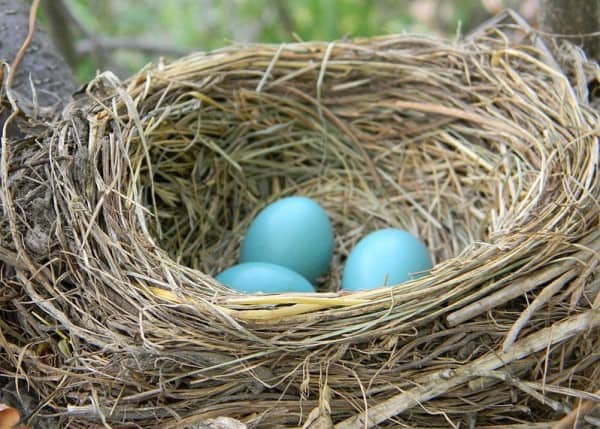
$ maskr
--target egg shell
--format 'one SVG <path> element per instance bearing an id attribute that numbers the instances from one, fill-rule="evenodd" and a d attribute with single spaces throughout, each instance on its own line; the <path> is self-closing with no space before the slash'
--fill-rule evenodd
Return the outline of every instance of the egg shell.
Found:
<path id="1" fill-rule="evenodd" d="M 284 267 L 268 263 L 258 262 L 250 262 L 231 266 L 216 276 L 215 279 L 221 283 L 231 288 L 244 293 L 274 293 L 297 292 L 315 292 L 314 287 L 301 275 L 291 270 Z"/>
<path id="2" fill-rule="evenodd" d="M 421 241 L 408 232 L 393 228 L 388 228 L 375 231 L 362 238 L 348 256 L 344 268 L 342 279 L 342 289 L 353 291 L 378 288 L 387 285 L 395 285 L 416 277 L 410 273 L 418 273 L 432 268 L 432 261 L 427 248 Z"/>
<path id="3" fill-rule="evenodd" d="M 240 258 L 241 262 L 267 262 L 286 267 L 302 275 L 311 283 L 327 271 L 332 257 L 334 241 L 333 228 L 326 212 L 319 204 L 310 198 L 295 196 L 281 199 L 265 207 L 251 223 L 242 245 Z"/>

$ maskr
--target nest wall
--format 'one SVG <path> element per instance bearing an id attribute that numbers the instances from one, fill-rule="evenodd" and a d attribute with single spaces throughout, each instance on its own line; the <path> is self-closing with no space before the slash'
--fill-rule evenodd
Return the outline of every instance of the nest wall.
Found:
<path id="1" fill-rule="evenodd" d="M 329 43 L 236 46 L 146 68 L 125 82 L 105 72 L 85 87 L 52 125 L 17 117 L 29 137 L 3 145 L 0 295 L 0 367 L 4 376 L 24 381 L 43 400 L 38 415 L 57 415 L 74 427 L 128 423 L 136 427 L 182 427 L 226 415 L 254 427 L 295 426 L 353 428 L 378 426 L 441 427 L 458 424 L 485 427 L 550 425 L 585 401 L 597 402 L 600 386 L 599 233 L 598 113 L 588 107 L 585 96 L 542 46 L 513 27 L 495 26 L 458 42 L 418 36 L 399 36 Z M 237 261 L 240 241 L 252 218 L 268 203 L 287 195 L 307 195 L 319 201 L 331 215 L 336 233 L 335 257 L 329 274 L 313 295 L 239 295 L 217 283 L 211 276 Z M 394 287 L 349 294 L 337 293 L 341 268 L 350 248 L 369 231 L 386 226 L 401 227 L 423 238 L 437 263 L 429 275 Z"/>

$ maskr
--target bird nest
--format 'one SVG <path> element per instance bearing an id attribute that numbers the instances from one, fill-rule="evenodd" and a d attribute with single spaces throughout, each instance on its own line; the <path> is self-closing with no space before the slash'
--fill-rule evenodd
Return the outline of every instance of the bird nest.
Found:
<path id="1" fill-rule="evenodd" d="M 234 46 L 148 67 L 124 82 L 105 72 L 84 87 L 52 123 L 19 113 L 9 119 L 26 131 L 26 138 L 12 139 L 7 125 L 2 153 L 2 218 L 0 225 L 0 372 L 19 388 L 35 392 L 41 400 L 35 416 L 58 416 L 66 427 L 202 427 L 207 424 L 245 427 L 361 428 L 366 427 L 547 427 L 576 419 L 591 421 L 600 386 L 600 344 L 598 114 L 586 104 L 585 86 L 572 81 L 587 64 L 571 62 L 563 70 L 531 33 L 499 21 L 460 41 L 405 35 L 327 43 Z M 212 276 L 237 261 L 242 237 L 258 211 L 274 200 L 291 194 L 312 197 L 329 212 L 336 235 L 334 261 L 315 294 L 242 295 L 219 284 Z M 419 236 L 432 252 L 435 266 L 426 276 L 395 286 L 354 293 L 337 292 L 343 259 L 362 236 L 380 227 L 399 227 Z"/>

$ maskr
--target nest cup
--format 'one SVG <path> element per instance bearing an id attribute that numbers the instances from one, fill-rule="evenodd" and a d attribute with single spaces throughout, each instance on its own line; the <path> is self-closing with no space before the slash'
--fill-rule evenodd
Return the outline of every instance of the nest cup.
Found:
<path id="1" fill-rule="evenodd" d="M 598 272 L 598 114 L 588 106 L 584 88 L 572 84 L 565 73 L 591 66 L 578 56 L 581 67 L 563 70 L 545 48 L 513 25 L 494 24 L 459 42 L 412 35 L 328 43 L 236 46 L 146 68 L 123 83 L 107 72 L 92 81 L 51 127 L 31 127 L 33 138 L 12 142 L 2 157 L 9 181 L 3 181 L 2 261 L 1 346 L 7 353 L 0 365 L 6 375 L 25 380 L 45 404 L 36 414 L 57 416 L 74 427 L 128 423 L 141 427 L 190 427 L 225 415 L 228 424 L 255 427 L 441 427 L 467 425 L 482 427 L 529 427 L 589 413 L 598 397 L 600 326 Z M 318 200 L 330 214 L 336 233 L 335 258 L 316 295 L 239 295 L 216 282 L 212 276 L 237 261 L 241 239 L 257 212 L 275 199 L 301 194 Z M 362 236 L 379 227 L 406 228 L 426 242 L 436 263 L 429 275 L 394 287 L 349 294 L 337 294 L 344 258 Z"/>

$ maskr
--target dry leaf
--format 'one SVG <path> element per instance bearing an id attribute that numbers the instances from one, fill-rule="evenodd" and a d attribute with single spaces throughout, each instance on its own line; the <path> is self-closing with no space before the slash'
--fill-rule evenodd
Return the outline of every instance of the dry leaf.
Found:
<path id="1" fill-rule="evenodd" d="M 0 404 L 0 429 L 13 429 L 18 424 L 20 420 L 20 416 L 19 412 L 15 409 L 4 404 Z"/>

